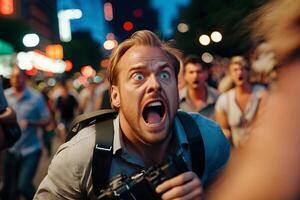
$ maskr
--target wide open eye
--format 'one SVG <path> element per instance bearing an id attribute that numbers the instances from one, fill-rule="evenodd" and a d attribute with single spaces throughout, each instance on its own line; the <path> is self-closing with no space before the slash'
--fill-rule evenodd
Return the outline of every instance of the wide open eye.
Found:
<path id="1" fill-rule="evenodd" d="M 169 72 L 165 71 L 162 71 L 159 75 L 161 79 L 169 79 L 170 77 L 170 76 Z"/>
<path id="2" fill-rule="evenodd" d="M 141 81 L 144 80 L 144 75 L 141 73 L 137 73 L 139 72 L 135 73 L 134 72 L 133 79 L 137 81 Z"/>

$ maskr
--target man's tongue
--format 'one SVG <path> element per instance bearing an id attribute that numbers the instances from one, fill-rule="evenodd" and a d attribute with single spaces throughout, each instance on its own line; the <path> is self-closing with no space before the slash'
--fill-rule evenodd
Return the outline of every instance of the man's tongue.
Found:
<path id="1" fill-rule="evenodd" d="M 155 124 L 160 122 L 161 121 L 161 117 L 160 116 L 157 112 L 153 111 L 149 111 L 147 115 L 147 122 L 150 124 Z"/>

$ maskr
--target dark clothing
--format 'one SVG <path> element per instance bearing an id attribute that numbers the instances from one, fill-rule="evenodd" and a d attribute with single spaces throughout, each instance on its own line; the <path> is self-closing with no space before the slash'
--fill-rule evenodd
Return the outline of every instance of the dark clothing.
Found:
<path id="1" fill-rule="evenodd" d="M 13 200 L 17 199 L 17 193 L 22 194 L 28 200 L 32 200 L 35 193 L 35 189 L 32 183 L 34 177 L 36 172 L 41 155 L 41 151 L 36 151 L 36 152 L 23 156 L 19 154 L 8 152 L 5 154 L 4 171 L 4 187 L 1 195 L 2 199 L 9 200 Z"/>
<path id="2" fill-rule="evenodd" d="M 60 110 L 61 114 L 61 120 L 65 121 L 69 121 L 73 119 L 75 117 L 74 114 L 75 109 L 78 107 L 78 103 L 74 96 L 70 94 L 65 98 L 61 97 L 63 96 L 58 97 L 56 105 L 56 109 Z"/>

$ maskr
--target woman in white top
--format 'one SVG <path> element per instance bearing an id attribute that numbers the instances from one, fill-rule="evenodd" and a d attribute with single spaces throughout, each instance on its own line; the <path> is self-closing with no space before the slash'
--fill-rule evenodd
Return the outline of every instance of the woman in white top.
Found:
<path id="1" fill-rule="evenodd" d="M 265 90 L 265 87 L 261 85 L 253 85 L 249 80 L 250 71 L 250 67 L 248 63 L 244 57 L 240 56 L 236 56 L 231 59 L 229 66 L 229 75 L 234 84 L 233 88 L 221 94 L 216 103 L 215 108 L 215 119 L 221 126 L 225 135 L 231 142 L 234 147 L 237 147 L 242 144 L 247 140 L 248 136 L 248 129 L 249 125 L 253 120 L 257 113 L 260 102 Z"/>

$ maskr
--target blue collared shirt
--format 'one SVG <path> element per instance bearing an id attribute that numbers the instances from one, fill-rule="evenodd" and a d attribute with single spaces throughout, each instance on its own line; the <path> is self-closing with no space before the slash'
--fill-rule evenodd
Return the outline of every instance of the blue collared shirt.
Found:
<path id="1" fill-rule="evenodd" d="M 204 172 L 203 176 L 201 180 L 203 185 L 206 185 L 223 167 L 226 163 L 229 157 L 230 153 L 230 145 L 222 132 L 220 127 L 213 121 L 201 116 L 197 113 L 189 113 L 196 122 L 200 130 L 203 139 L 205 152 L 205 163 Z M 110 173 L 110 178 L 111 178 L 119 174 L 125 174 L 128 176 L 132 175 L 142 169 L 146 167 L 143 161 L 133 154 L 128 152 L 126 148 L 123 143 L 122 135 L 119 128 L 119 119 L 117 118 L 114 122 L 115 131 L 113 149 L 114 147 L 114 156 L 112 162 Z M 192 165 L 189 148 L 188 147 L 188 142 L 186 134 L 180 120 L 176 116 L 175 121 L 175 127 L 174 132 L 176 140 L 175 151 L 174 153 L 178 155 L 182 153 L 187 163 L 188 167 L 191 171 Z"/>
<path id="2" fill-rule="evenodd" d="M 25 90 L 22 97 L 18 98 L 15 96 L 13 87 L 8 89 L 4 91 L 9 105 L 15 110 L 18 122 L 21 120 L 36 121 L 44 119 L 46 120 L 49 119 L 50 115 L 46 104 L 44 99 L 42 95 L 30 88 L 25 88 Z M 10 152 L 19 153 L 24 156 L 39 150 L 41 149 L 41 145 L 40 140 L 37 135 L 37 128 L 29 125 L 26 129 L 22 129 L 22 134 L 20 139 L 16 142 L 14 146 L 9 149 Z"/>

